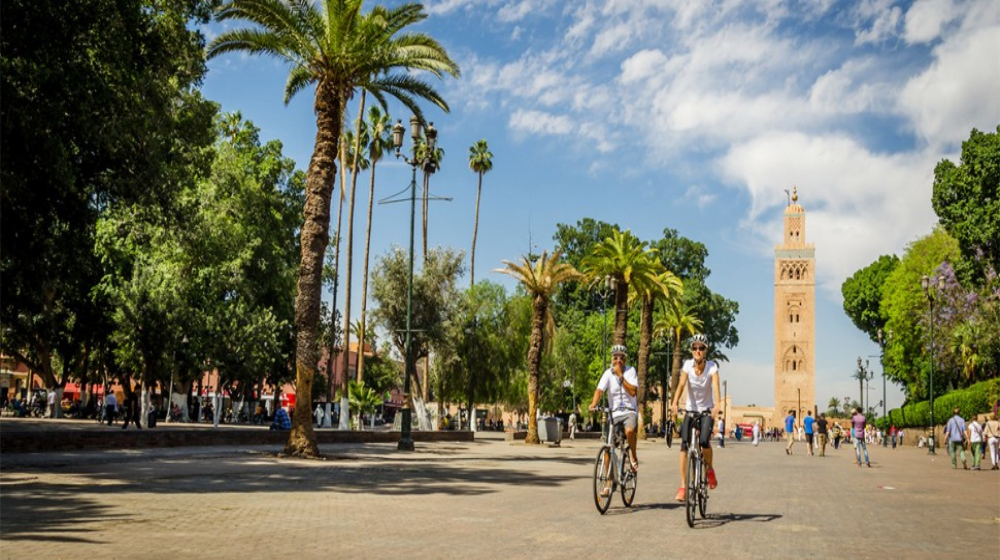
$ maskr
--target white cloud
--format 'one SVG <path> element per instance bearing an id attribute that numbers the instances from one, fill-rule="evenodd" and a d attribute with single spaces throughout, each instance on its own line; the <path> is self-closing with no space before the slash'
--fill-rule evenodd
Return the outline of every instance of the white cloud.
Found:
<path id="1" fill-rule="evenodd" d="M 855 13 L 858 20 L 855 41 L 856 45 L 863 45 L 869 43 L 880 43 L 898 35 L 902 17 L 902 10 L 897 6 L 893 6 L 894 0 L 866 0 L 855 6 Z"/>
<path id="2" fill-rule="evenodd" d="M 908 242 L 928 232 L 936 220 L 929 202 L 936 156 L 928 153 L 884 155 L 871 152 L 846 136 L 813 137 L 800 133 L 783 133 L 763 136 L 735 146 L 719 161 L 725 179 L 749 191 L 752 201 L 746 227 L 762 236 L 761 252 L 769 255 L 778 240 L 773 237 L 777 227 L 768 211 L 784 200 L 781 190 L 797 184 L 800 202 L 807 211 L 806 239 L 820 248 L 822 255 L 817 255 L 817 283 L 837 299 L 843 279 L 887 252 L 899 251 Z"/>
<path id="3" fill-rule="evenodd" d="M 623 84 L 628 85 L 643 80 L 647 80 L 654 76 L 658 71 L 663 69 L 667 66 L 668 60 L 666 56 L 658 49 L 645 49 L 636 53 L 624 61 L 621 65 L 621 73 L 619 79 Z"/>
<path id="4" fill-rule="evenodd" d="M 555 115 L 533 110 L 517 110 L 510 116 L 509 125 L 514 131 L 545 135 L 566 135 L 572 133 L 574 129 L 573 121 L 568 117 L 563 115 Z"/>
<path id="5" fill-rule="evenodd" d="M 956 7 L 952 0 L 916 0 L 905 14 L 903 38 L 910 44 L 927 43 L 936 40 L 940 35 L 944 26 L 957 16 Z"/>
<path id="6" fill-rule="evenodd" d="M 1000 65 L 997 60 L 1000 49 L 1000 23 L 987 27 L 964 30 L 936 47 L 933 54 L 934 62 L 924 72 L 908 81 L 900 94 L 900 104 L 903 112 L 913 124 L 915 131 L 925 142 L 940 145 L 952 145 L 966 139 L 971 128 L 993 128 L 1000 120 Z"/>

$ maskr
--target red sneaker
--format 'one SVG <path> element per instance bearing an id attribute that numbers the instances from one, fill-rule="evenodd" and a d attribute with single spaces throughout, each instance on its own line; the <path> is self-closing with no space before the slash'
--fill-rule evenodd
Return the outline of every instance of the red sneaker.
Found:
<path id="1" fill-rule="evenodd" d="M 714 469 L 710 469 L 707 473 L 708 484 L 710 489 L 714 489 L 718 486 L 718 482 L 715 473 Z"/>
<path id="2" fill-rule="evenodd" d="M 678 492 L 675 498 L 677 502 L 678 501 L 681 502 L 685 501 L 686 497 L 686 490 L 684 487 L 680 487 L 682 488 L 679 488 Z"/>

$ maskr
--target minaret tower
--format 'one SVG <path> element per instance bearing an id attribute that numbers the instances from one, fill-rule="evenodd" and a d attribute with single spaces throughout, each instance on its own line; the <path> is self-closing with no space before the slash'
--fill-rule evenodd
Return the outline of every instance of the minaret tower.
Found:
<path id="1" fill-rule="evenodd" d="M 805 227 L 805 210 L 798 203 L 797 188 L 793 188 L 791 202 L 784 211 L 784 232 L 783 243 L 775 247 L 775 408 L 774 417 L 776 424 L 791 410 L 796 410 L 798 420 L 804 418 L 806 411 L 812 410 L 815 418 L 815 290 L 815 249 L 813 244 L 806 244 Z"/>

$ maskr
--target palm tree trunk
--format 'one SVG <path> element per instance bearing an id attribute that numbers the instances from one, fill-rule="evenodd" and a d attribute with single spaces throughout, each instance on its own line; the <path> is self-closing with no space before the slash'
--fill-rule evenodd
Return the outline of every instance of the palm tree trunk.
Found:
<path id="1" fill-rule="evenodd" d="M 423 174 L 422 213 L 422 232 L 423 254 L 423 262 L 426 263 L 427 254 L 428 230 L 428 212 L 429 190 L 429 173 L 425 170 Z"/>
<path id="2" fill-rule="evenodd" d="M 536 295 L 533 300 L 532 326 L 528 356 L 528 429 L 525 441 L 526 444 L 540 444 L 538 432 L 537 416 L 536 412 L 538 403 L 538 382 L 544 342 L 544 319 L 547 307 L 547 303 L 544 297 Z"/>
<path id="3" fill-rule="evenodd" d="M 670 387 L 670 394 L 672 399 L 678 386 L 681 371 L 682 355 L 682 351 L 680 347 L 681 339 L 681 333 L 679 328 L 674 328 L 674 342 L 672 360 Z"/>
<path id="4" fill-rule="evenodd" d="M 341 123 L 341 108 L 336 95 L 328 83 L 321 82 L 317 88 L 314 108 L 317 116 L 317 130 L 314 150 L 307 173 L 303 215 L 304 221 L 300 234 L 301 254 L 295 304 L 296 351 L 296 393 L 307 401 L 311 393 L 319 357 L 317 341 L 322 285 L 323 260 L 329 239 L 330 207 L 336 171 L 336 159 Z M 297 406 L 292 421 L 292 427 L 284 450 L 287 455 L 302 457 L 317 457 L 319 453 L 309 406 Z"/>
<path id="5" fill-rule="evenodd" d="M 652 336 L 652 317 L 653 303 L 651 297 L 644 297 L 642 301 L 638 355 L 637 362 L 638 386 L 637 391 L 639 428 L 638 435 L 639 439 L 646 439 L 645 427 L 646 423 L 645 412 L 647 401 L 646 385 L 649 365 L 649 359 Z"/>
<path id="6" fill-rule="evenodd" d="M 360 353 L 358 357 L 358 378 L 363 379 L 365 357 L 364 352 L 366 341 L 366 312 L 370 247 L 370 241 L 373 207 L 376 162 L 373 157 L 371 164 L 371 171 L 369 197 L 367 212 L 365 251 L 363 270 L 360 321 L 359 349 Z"/>
<path id="7" fill-rule="evenodd" d="M 619 277 L 615 294 L 615 323 L 613 344 L 626 345 L 628 310 L 628 292 L 629 284 L 622 278 Z"/>
<path id="8" fill-rule="evenodd" d="M 325 420 L 329 420 L 331 404 L 333 399 L 333 380 L 334 364 L 338 355 L 335 351 L 336 343 L 335 327 L 336 323 L 337 299 L 339 284 L 339 262 L 343 204 L 345 196 L 345 184 L 343 174 L 343 169 L 341 169 L 341 186 L 338 207 L 338 216 L 335 236 L 334 265 L 334 273 L 330 314 L 330 331 L 326 367 L 326 391 L 327 407 Z M 341 145 L 340 162 L 344 159 Z"/>
<path id="9" fill-rule="evenodd" d="M 360 104 L 355 131 L 355 140 L 353 164 L 351 171 L 351 181 L 350 196 L 348 206 L 348 234 L 346 248 L 347 258 L 345 276 L 344 350 L 343 359 L 344 387 L 346 391 L 347 375 L 349 368 L 349 358 L 350 320 L 353 253 L 353 221 L 356 196 L 356 187 L 359 163 L 361 157 L 360 150 L 361 132 L 360 128 L 363 122 L 364 110 L 366 98 L 366 89 L 361 89 Z M 362 381 L 358 376 L 357 381 Z"/>
<path id="10" fill-rule="evenodd" d="M 474 228 L 471 250 L 470 271 L 470 288 L 474 286 L 475 268 L 475 255 L 478 227 L 479 213 L 481 193 L 482 179 L 483 174 L 479 172 L 479 177 L 477 195 Z"/>
<path id="11" fill-rule="evenodd" d="M 345 163 L 347 159 L 347 145 L 341 143 L 339 158 L 341 163 L 340 176 L 340 205 L 338 209 L 338 223 L 336 236 L 335 267 L 336 278 L 333 307 L 335 312 L 337 294 L 336 289 L 339 285 L 339 260 L 341 248 L 342 232 L 342 211 L 347 192 L 347 176 L 348 170 Z M 347 370 L 342 368 L 340 381 L 337 387 L 339 394 L 340 392 L 338 430 L 348 430 L 350 424 L 349 409 L 349 398 L 347 382 Z M 342 353 L 347 353 L 346 349 L 342 348 L 340 352 L 335 352 L 335 335 L 331 332 L 331 346 L 329 360 L 339 360 Z M 333 387 L 332 366 L 331 367 L 331 376 L 328 381 Z M 336 317 L 334 314 L 330 325 L 336 325 Z"/>

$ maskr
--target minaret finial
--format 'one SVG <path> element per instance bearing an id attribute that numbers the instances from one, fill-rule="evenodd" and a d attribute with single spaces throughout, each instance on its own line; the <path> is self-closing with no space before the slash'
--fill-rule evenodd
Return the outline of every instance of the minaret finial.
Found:
<path id="1" fill-rule="evenodd" d="M 793 190 L 792 199 L 793 203 L 796 203 L 798 199 L 797 194 L 797 186 L 793 186 Z"/>

